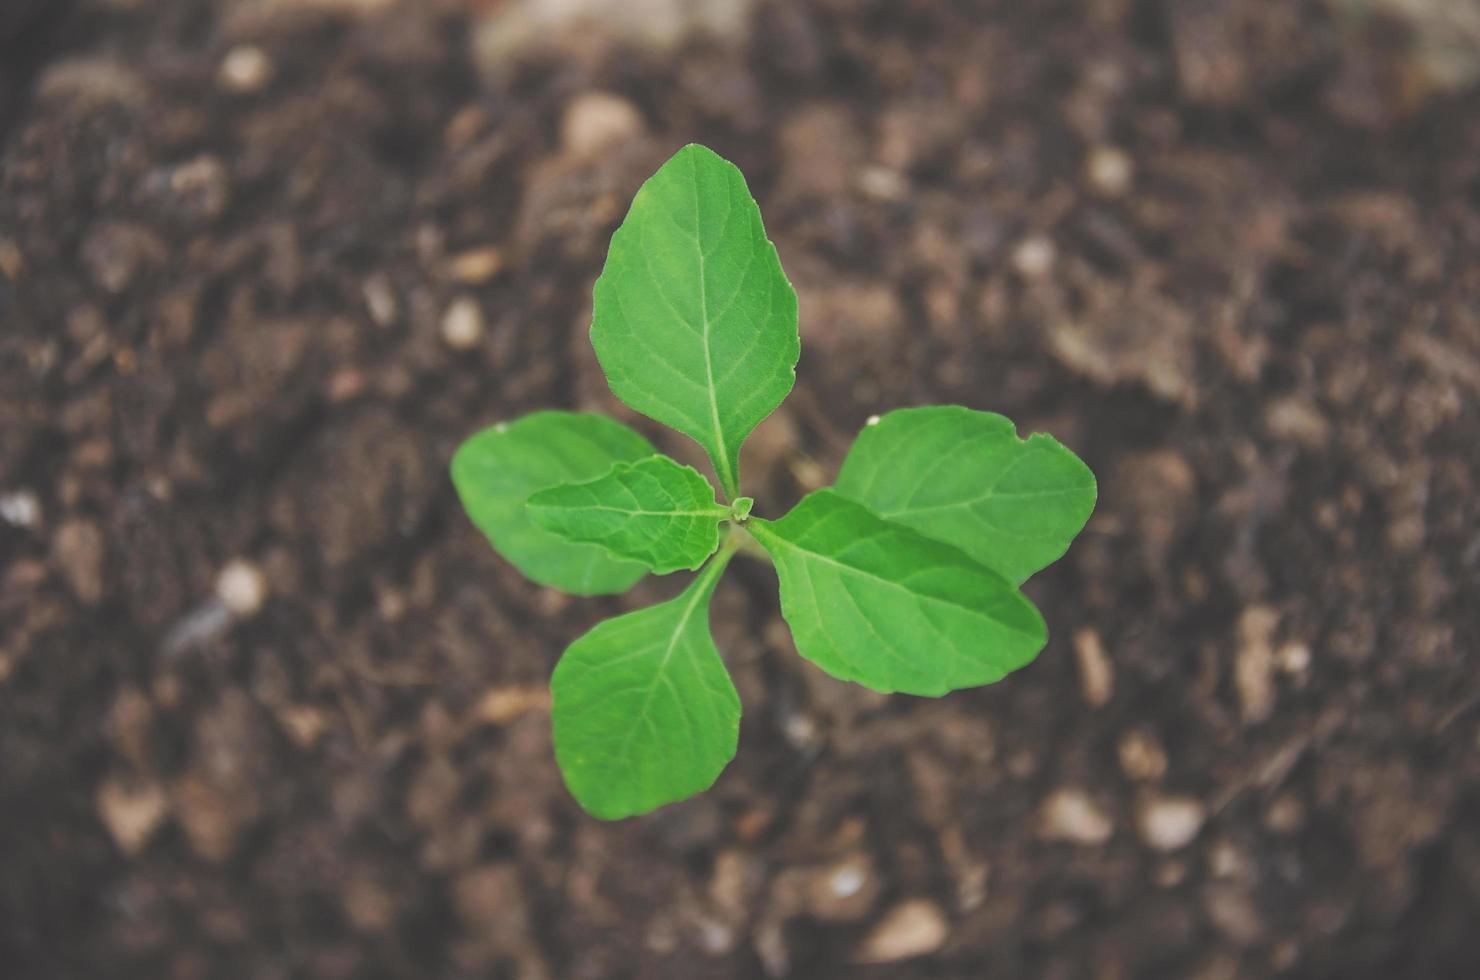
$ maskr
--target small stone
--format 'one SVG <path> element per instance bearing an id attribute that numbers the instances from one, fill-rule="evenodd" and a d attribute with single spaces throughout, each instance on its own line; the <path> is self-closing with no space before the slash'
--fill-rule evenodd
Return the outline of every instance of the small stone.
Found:
<path id="1" fill-rule="evenodd" d="M 855 958 L 856 962 L 863 964 L 889 963 L 933 953 L 943 945 L 949 934 L 949 924 L 944 914 L 936 904 L 927 899 L 917 898 L 903 901 L 890 909 L 864 940 Z"/>
<path id="2" fill-rule="evenodd" d="M 1133 729 L 1121 736 L 1117 746 L 1118 756 L 1122 769 L 1129 778 L 1139 781 L 1157 781 L 1166 774 L 1168 763 L 1165 752 L 1157 740 L 1145 730 Z"/>
<path id="3" fill-rule="evenodd" d="M 734 848 L 723 850 L 716 856 L 713 873 L 707 889 L 710 902 L 726 920 L 738 923 L 744 919 L 764 876 L 761 863 L 744 851 Z"/>
<path id="4" fill-rule="evenodd" d="M 1307 400 L 1298 396 L 1289 396 L 1276 400 L 1266 407 L 1264 419 L 1266 428 L 1274 438 L 1295 443 L 1308 449 L 1318 450 L 1327 447 L 1330 436 L 1330 424 L 1317 408 Z"/>
<path id="5" fill-rule="evenodd" d="M 1206 818 L 1206 809 L 1200 801 L 1190 797 L 1156 797 L 1142 806 L 1138 814 L 1138 828 L 1143 839 L 1155 849 L 1166 852 L 1175 851 L 1190 844 L 1200 833 Z"/>
<path id="6" fill-rule="evenodd" d="M 1246 946 L 1256 943 L 1262 936 L 1264 929 L 1249 891 L 1242 885 L 1221 882 L 1205 885 L 1202 894 L 1203 908 L 1214 928 L 1229 941 L 1237 945 Z"/>
<path id="7" fill-rule="evenodd" d="M 486 246 L 465 251 L 454 256 L 448 261 L 447 270 L 450 277 L 459 282 L 470 285 L 477 285 L 487 282 L 502 269 L 504 262 L 502 250 L 494 246 Z"/>
<path id="8" fill-rule="evenodd" d="M 301 748 L 310 748 L 316 743 L 328 726 L 329 720 L 321 710 L 309 705 L 286 705 L 277 712 L 278 721 L 291 740 Z"/>
<path id="9" fill-rule="evenodd" d="M 84 604 L 91 605 L 101 601 L 104 593 L 104 538 L 97 526 L 90 521 L 75 519 L 62 524 L 57 530 L 52 543 L 52 557 L 76 595 Z"/>
<path id="10" fill-rule="evenodd" d="M 1056 250 L 1052 241 L 1042 235 L 1035 235 L 1020 242 L 1012 252 L 1011 261 L 1018 273 L 1026 278 L 1035 279 L 1046 277 L 1052 270 L 1056 261 Z"/>
<path id="11" fill-rule="evenodd" d="M 1246 879 L 1249 875 L 1249 859 L 1231 840 L 1224 838 L 1214 842 L 1208 853 L 1208 868 L 1210 875 L 1216 878 L 1231 878 Z"/>
<path id="12" fill-rule="evenodd" d="M 128 781 L 117 777 L 109 777 L 98 788 L 96 801 L 100 818 L 121 851 L 131 857 L 143 851 L 167 814 L 168 802 L 163 790 L 157 783 Z"/>
<path id="13" fill-rule="evenodd" d="M 550 707 L 549 687 L 541 685 L 511 685 L 491 688 L 482 695 L 474 710 L 474 715 L 478 721 L 495 725 L 505 725 L 528 713 L 537 712 L 548 712 Z"/>
<path id="14" fill-rule="evenodd" d="M 215 588 L 216 596 L 232 615 L 242 619 L 249 618 L 261 610 L 268 593 L 268 585 L 264 575 L 258 566 L 243 559 L 234 559 L 224 566 L 217 577 Z"/>
<path id="15" fill-rule="evenodd" d="M 1110 701 L 1113 695 L 1114 683 L 1113 667 L 1106 656 L 1098 633 L 1090 628 L 1082 628 L 1074 636 L 1074 647 L 1079 670 L 1081 693 L 1086 703 L 1093 707 L 1102 707 Z"/>
<path id="16" fill-rule="evenodd" d="M 1091 150 L 1086 163 L 1086 173 L 1091 186 L 1099 193 L 1107 197 L 1121 197 L 1130 189 L 1134 174 L 1134 165 L 1129 155 L 1119 148 L 1111 146 L 1097 146 Z"/>
<path id="17" fill-rule="evenodd" d="M 1062 840 L 1085 845 L 1099 845 L 1109 840 L 1114 830 L 1113 819 L 1082 790 L 1075 788 L 1061 788 L 1048 797 L 1041 810 L 1039 831 L 1042 837 L 1053 840 Z"/>
<path id="18" fill-rule="evenodd" d="M 879 894 L 881 884 L 874 870 L 871 859 L 864 853 L 855 853 L 806 873 L 806 883 L 804 889 L 806 912 L 813 917 L 826 921 L 853 921 L 863 919 L 874 906 Z"/>
<path id="19" fill-rule="evenodd" d="M 241 45 L 231 49 L 222 60 L 218 72 L 218 81 L 222 88 L 237 94 L 252 94 L 260 91 L 270 82 L 274 69 L 271 60 L 261 48 L 251 45 Z"/>
<path id="20" fill-rule="evenodd" d="M 367 278 L 362 285 L 362 293 L 368 313 L 377 326 L 388 328 L 394 324 L 398 311 L 398 305 L 395 293 L 387 277 L 377 273 Z"/>
<path id="21" fill-rule="evenodd" d="M 29 490 L 23 489 L 0 495 L 0 519 L 13 526 L 29 530 L 40 526 L 42 515 L 41 503 L 35 493 Z"/>
<path id="22" fill-rule="evenodd" d="M 857 180 L 858 189 L 865 195 L 876 200 L 886 202 L 895 202 L 903 200 L 908 196 L 910 188 L 907 180 L 896 170 L 881 166 L 866 166 L 860 170 Z"/>
<path id="23" fill-rule="evenodd" d="M 722 956 L 732 952 L 737 939 L 735 932 L 729 925 L 708 917 L 701 917 L 697 923 L 698 942 L 701 949 L 709 956 Z"/>
<path id="24" fill-rule="evenodd" d="M 1311 663 L 1311 650 L 1307 644 L 1295 640 L 1282 645 L 1275 655 L 1275 661 L 1278 668 L 1283 672 L 1290 675 L 1302 675 L 1308 671 Z"/>
<path id="25" fill-rule="evenodd" d="M 578 159 L 592 159 L 643 134 L 645 125 L 640 112 L 628 100 L 612 93 L 596 91 L 580 94 L 567 107 L 561 120 L 561 140 L 566 153 Z"/>
<path id="26" fill-rule="evenodd" d="M 446 344 L 456 350 L 470 350 L 476 348 L 482 341 L 484 334 L 484 321 L 482 312 L 477 302 L 470 297 L 462 296 L 455 299 L 448 307 L 441 322 L 441 335 Z"/>
<path id="27" fill-rule="evenodd" d="M 1242 718 L 1247 725 L 1267 719 L 1273 709 L 1275 694 L 1272 677 L 1274 655 L 1270 640 L 1279 622 L 1279 614 L 1272 606 L 1251 606 L 1242 613 L 1238 625 L 1239 648 L 1234 668 L 1235 686 L 1239 699 Z"/>
<path id="28" fill-rule="evenodd" d="M 182 213 L 196 221 L 211 221 L 224 213 L 230 201 L 230 177 L 227 169 L 220 159 L 210 155 L 202 155 L 172 169 L 168 175 L 168 185 Z"/>
<path id="29" fill-rule="evenodd" d="M 1275 798 L 1269 805 L 1264 814 L 1264 823 L 1273 832 L 1284 835 L 1293 835 L 1303 827 L 1305 819 L 1305 808 L 1299 798 L 1290 794 L 1284 794 Z"/>

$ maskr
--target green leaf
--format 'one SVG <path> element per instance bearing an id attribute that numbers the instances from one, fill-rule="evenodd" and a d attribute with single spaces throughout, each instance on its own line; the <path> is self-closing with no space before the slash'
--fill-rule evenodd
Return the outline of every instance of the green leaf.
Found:
<path id="1" fill-rule="evenodd" d="M 591 482 L 554 487 L 531 496 L 526 507 L 535 524 L 568 540 L 602 545 L 615 558 L 640 562 L 659 575 L 682 569 L 697 569 L 717 547 L 719 522 L 730 517 L 730 509 L 717 504 L 711 483 L 700 473 L 665 456 L 657 455 L 630 463 L 617 463 L 608 473 Z"/>
<path id="2" fill-rule="evenodd" d="M 777 407 L 793 386 L 800 349 L 796 298 L 763 227 L 760 213 L 738 169 L 703 146 L 688 145 L 672 157 L 638 190 L 625 221 L 613 236 L 604 270 L 594 287 L 591 341 L 613 392 L 630 407 L 695 439 L 708 452 L 727 497 L 737 496 L 739 447 L 751 430 Z"/>
<path id="3" fill-rule="evenodd" d="M 708 789 L 736 752 L 740 711 L 739 698 L 709 633 L 708 602 L 733 549 L 728 546 L 715 557 L 680 595 L 672 600 L 601 622 L 566 649 L 553 674 L 551 684 L 555 751 L 566 785 L 585 811 L 604 820 L 641 814 Z"/>
<path id="4" fill-rule="evenodd" d="M 647 440 L 622 424 L 604 416 L 562 412 L 538 412 L 509 423 L 501 423 L 473 435 L 458 448 L 451 465 L 452 479 L 466 512 L 498 552 L 533 581 L 574 593 L 591 595 L 624 591 L 647 572 L 642 564 L 614 559 L 599 545 L 569 542 L 536 526 L 526 512 L 525 503 L 532 494 L 556 485 L 591 480 L 610 470 L 615 463 L 643 458 L 657 452 Z"/>
<path id="5" fill-rule="evenodd" d="M 1095 476 L 1079 458 L 1047 434 L 1032 434 L 1026 441 L 1018 438 L 1013 422 L 1002 416 L 953 405 L 895 410 L 864 429 L 848 452 L 834 489 L 889 520 L 915 528 L 923 534 L 954 545 L 1017 583 L 1061 556 L 1089 518 L 1096 500 Z"/>
<path id="6" fill-rule="evenodd" d="M 772 556 L 779 577 L 782 610 L 800 653 L 831 675 L 880 691 L 936 696 L 955 689 L 991 683 L 1032 660 L 1046 641 L 1046 629 L 1036 609 L 1007 579 L 953 547 L 876 516 L 866 508 L 828 489 L 809 494 L 786 516 L 774 522 L 752 519 L 747 527 Z"/>

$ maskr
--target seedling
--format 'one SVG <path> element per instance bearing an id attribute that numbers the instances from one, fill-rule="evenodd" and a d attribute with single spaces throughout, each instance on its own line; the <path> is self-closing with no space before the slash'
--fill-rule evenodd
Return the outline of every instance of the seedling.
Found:
<path id="1" fill-rule="evenodd" d="M 811 492 L 779 520 L 758 518 L 740 488 L 741 443 L 793 388 L 800 349 L 796 298 L 739 169 L 704 147 L 690 144 L 665 163 L 637 192 L 594 288 L 592 343 L 613 393 L 630 407 L 693 438 L 706 450 L 722 495 L 699 472 L 657 452 L 645 438 L 616 420 L 594 414 L 539 412 L 481 431 L 462 444 L 452 462 L 452 478 L 467 512 L 497 551 L 537 583 L 579 594 L 621 593 L 649 572 L 699 571 L 676 598 L 601 622 L 568 647 L 552 676 L 554 746 L 567 787 L 587 812 L 606 820 L 641 814 L 708 789 L 736 752 L 741 703 L 710 634 L 707 605 L 727 564 L 742 544 L 771 558 L 779 579 L 781 610 L 800 654 L 829 674 L 879 691 L 931 696 L 994 682 L 1032 660 L 1047 642 L 1045 623 L 1017 586 L 1061 555 L 1088 519 L 1097 494 L 1093 474 L 1074 454 L 1046 434 L 1020 439 L 1008 418 L 956 406 L 905 408 L 870 421 L 849 450 L 834 487 Z"/>

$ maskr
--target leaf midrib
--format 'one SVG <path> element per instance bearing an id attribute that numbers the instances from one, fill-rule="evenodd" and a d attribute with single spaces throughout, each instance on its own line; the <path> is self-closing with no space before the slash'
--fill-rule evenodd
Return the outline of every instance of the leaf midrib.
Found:
<path id="1" fill-rule="evenodd" d="M 1010 632 L 1028 638 L 1035 638 L 1036 634 L 1016 628 L 1003 619 L 992 616 L 978 608 L 928 593 L 914 590 L 899 582 L 835 559 L 816 551 L 805 548 L 777 533 L 769 522 L 757 520 L 751 522 L 752 533 L 759 532 L 761 537 L 768 537 L 794 551 L 811 557 L 820 562 L 880 583 L 917 600 L 923 600 L 964 611 L 998 624 Z M 984 566 L 980 566 L 983 571 L 989 571 Z"/>
<path id="2" fill-rule="evenodd" d="M 666 682 L 666 668 L 682 638 L 698 606 L 707 601 L 718 575 L 728 562 L 728 554 L 714 560 L 689 586 L 692 594 L 680 614 L 661 658 L 653 672 L 653 679 L 648 685 L 637 715 L 639 723 L 652 724 L 647 714 L 659 684 L 666 683 L 673 690 L 671 682 Z M 631 760 L 630 752 L 631 740 L 636 731 L 637 724 L 629 727 L 623 738 L 619 753 L 625 765 L 630 766 Z"/>
<path id="3" fill-rule="evenodd" d="M 732 497 L 739 492 L 730 462 L 718 409 L 710 340 L 711 321 L 708 309 L 706 263 L 703 244 L 698 232 L 701 216 L 698 183 L 698 165 L 691 151 L 691 185 L 693 192 L 695 223 L 694 244 L 697 256 L 701 315 L 703 319 L 701 338 L 703 344 L 707 394 L 709 402 L 711 421 L 715 439 L 714 458 L 717 474 L 726 494 Z"/>
<path id="4" fill-rule="evenodd" d="M 573 505 L 531 504 L 536 509 L 567 511 L 592 511 L 618 513 L 628 516 L 713 517 L 717 519 L 723 519 L 729 516 L 729 509 L 716 506 L 712 509 L 694 510 L 657 510 L 631 509 L 606 505 Z"/>

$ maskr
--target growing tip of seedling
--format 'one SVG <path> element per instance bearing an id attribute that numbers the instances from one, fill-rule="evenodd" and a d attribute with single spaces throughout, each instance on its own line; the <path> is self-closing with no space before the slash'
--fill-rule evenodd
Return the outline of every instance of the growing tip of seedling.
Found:
<path id="1" fill-rule="evenodd" d="M 753 498 L 741 496 L 735 499 L 730 506 L 730 520 L 737 524 L 743 524 L 748 520 L 754 503 Z"/>

